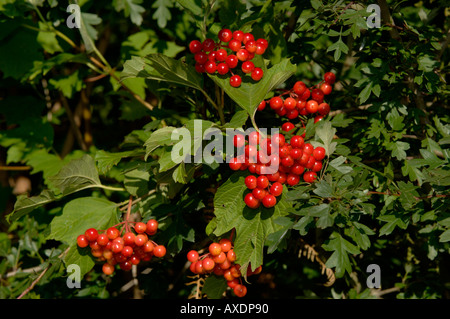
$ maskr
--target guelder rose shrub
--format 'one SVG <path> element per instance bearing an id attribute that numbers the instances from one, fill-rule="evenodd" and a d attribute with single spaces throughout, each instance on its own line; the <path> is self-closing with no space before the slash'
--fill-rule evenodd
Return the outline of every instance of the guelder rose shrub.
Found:
<path id="1" fill-rule="evenodd" d="M 449 294 L 450 231 L 449 198 L 449 145 L 450 129 L 448 89 L 448 11 L 441 3 L 380 1 L 372 4 L 313 1 L 155 1 L 150 3 L 88 0 L 70 6 L 54 1 L 17 1 L 0 5 L 0 203 L 3 209 L 0 238 L 0 298 L 182 298 L 262 298 L 447 298 Z"/>

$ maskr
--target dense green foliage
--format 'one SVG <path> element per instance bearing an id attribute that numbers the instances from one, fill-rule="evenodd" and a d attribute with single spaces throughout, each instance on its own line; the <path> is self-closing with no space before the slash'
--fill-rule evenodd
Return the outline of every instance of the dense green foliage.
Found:
<path id="1" fill-rule="evenodd" d="M 233 232 L 237 262 L 255 268 L 262 264 L 262 273 L 249 279 L 248 296 L 255 298 L 448 298 L 450 294 L 450 180 L 449 51 L 449 12 L 443 1 L 378 1 L 382 19 L 380 27 L 368 28 L 370 2 L 318 1 L 197 0 L 193 1 L 157 0 L 150 3 L 139 0 L 77 1 L 81 8 L 81 28 L 68 28 L 67 3 L 62 1 L 0 0 L 0 205 L 2 212 L 0 240 L 0 298 L 186 298 L 206 294 L 211 298 L 220 298 L 226 289 L 223 279 L 210 276 L 204 282 L 193 277 L 186 265 L 186 253 Z M 285 188 L 275 208 L 251 211 L 243 202 L 245 172 L 232 172 L 226 163 L 176 163 L 171 156 L 175 141 L 170 138 L 176 128 L 186 127 L 193 134 L 195 120 L 201 120 L 203 132 L 209 128 L 278 127 L 285 121 L 268 109 L 255 113 L 260 100 L 272 97 L 276 88 L 289 88 L 299 79 L 312 86 L 320 82 L 328 70 L 338 75 L 332 94 L 326 98 L 332 112 L 317 124 L 310 118 L 306 126 L 306 139 L 328 151 L 318 181 Z M 76 237 L 90 227 L 104 229 L 119 222 L 131 198 L 133 218 L 147 220 L 154 217 L 161 224 L 156 239 L 167 247 L 167 257 L 137 266 L 136 272 L 117 272 L 111 278 L 102 274 L 100 266 L 76 247 Z M 192 39 L 215 38 L 223 26 L 265 37 L 270 45 L 260 61 L 266 72 L 261 82 L 245 82 L 238 88 L 232 88 L 224 77 L 195 73 L 193 56 L 187 48 Z M 377 263 L 381 270 L 381 289 L 368 289 L 366 282 L 368 265 Z M 79 264 L 82 274 L 81 289 L 70 289 L 66 284 L 69 264 Z M 193 155 L 203 144 L 195 139 L 189 146 Z M 227 291 L 226 297 L 237 298 Z"/>

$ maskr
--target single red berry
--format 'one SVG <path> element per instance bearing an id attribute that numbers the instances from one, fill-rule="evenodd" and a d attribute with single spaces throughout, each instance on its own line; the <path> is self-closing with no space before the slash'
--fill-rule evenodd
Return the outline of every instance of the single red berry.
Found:
<path id="1" fill-rule="evenodd" d="M 230 85 L 233 87 L 238 87 L 240 86 L 242 81 L 240 76 L 238 75 L 233 75 L 230 79 Z"/>
<path id="2" fill-rule="evenodd" d="M 296 160 L 302 157 L 303 151 L 301 149 L 297 148 L 292 148 L 289 155 L 295 160 Z"/>
<path id="3" fill-rule="evenodd" d="M 200 73 L 204 73 L 205 71 L 204 64 L 197 63 L 196 62 L 195 67 L 196 72 Z"/>
<path id="4" fill-rule="evenodd" d="M 312 154 L 315 159 L 315 160 L 320 161 L 324 159 L 325 157 L 325 150 L 324 148 L 319 146 L 314 149 Z"/>
<path id="5" fill-rule="evenodd" d="M 154 247 L 153 254 L 154 256 L 159 258 L 164 257 L 166 253 L 166 249 L 165 246 L 161 245 L 156 245 L 158 246 Z"/>
<path id="6" fill-rule="evenodd" d="M 312 99 L 320 103 L 323 101 L 324 95 L 324 94 L 321 89 L 316 88 L 312 90 L 311 95 Z"/>
<path id="7" fill-rule="evenodd" d="M 325 82 L 326 82 L 331 85 L 335 83 L 336 77 L 337 76 L 333 73 L 331 72 L 327 72 L 324 74 L 324 78 Z"/>
<path id="8" fill-rule="evenodd" d="M 194 59 L 197 63 L 201 64 L 205 64 L 208 60 L 208 56 L 205 52 L 201 51 L 199 52 L 198 52 L 194 55 Z"/>
<path id="9" fill-rule="evenodd" d="M 256 67 L 252 70 L 251 75 L 251 76 L 254 81 L 258 81 L 262 78 L 264 73 L 262 69 L 258 67 Z"/>
<path id="10" fill-rule="evenodd" d="M 229 71 L 229 67 L 226 63 L 222 62 L 217 65 L 217 71 L 220 75 L 224 75 L 228 73 Z"/>
<path id="11" fill-rule="evenodd" d="M 305 143 L 303 146 L 303 150 L 304 154 L 310 155 L 312 154 L 314 149 L 313 145 L 309 143 Z"/>
<path id="12" fill-rule="evenodd" d="M 304 141 L 303 137 L 298 135 L 295 135 L 291 137 L 290 144 L 293 148 L 300 148 L 304 145 Z"/>
<path id="13" fill-rule="evenodd" d="M 216 44 L 215 43 L 213 39 L 208 38 L 203 41 L 202 46 L 203 51 L 208 52 L 210 52 L 214 50 Z"/>
<path id="14" fill-rule="evenodd" d="M 320 86 L 320 89 L 323 93 L 325 95 L 329 95 L 332 91 L 332 87 L 329 83 L 325 82 Z"/>
<path id="15" fill-rule="evenodd" d="M 215 60 L 220 62 L 224 62 L 226 59 L 228 55 L 226 50 L 224 49 L 220 49 L 216 51 L 215 56 Z"/>
<path id="16" fill-rule="evenodd" d="M 312 114 L 317 112 L 318 110 L 318 105 L 319 105 L 317 101 L 315 100 L 309 100 L 306 105 L 306 109 L 308 113 Z"/>
<path id="17" fill-rule="evenodd" d="M 139 234 L 145 233 L 145 232 L 147 228 L 146 224 L 142 222 L 137 222 L 134 226 L 135 231 Z"/>
<path id="18" fill-rule="evenodd" d="M 274 110 L 280 109 L 284 104 L 284 103 L 283 99 L 279 96 L 274 96 L 276 97 L 272 97 L 269 101 L 269 106 Z"/>
<path id="19" fill-rule="evenodd" d="M 257 187 L 260 188 L 264 189 L 268 187 L 269 185 L 269 181 L 267 177 L 267 176 L 262 175 L 257 177 Z"/>
<path id="20" fill-rule="evenodd" d="M 316 123 L 322 120 L 323 120 L 323 116 L 319 115 L 317 116 L 315 116 L 314 121 L 314 123 Z"/>
<path id="21" fill-rule="evenodd" d="M 325 103 L 320 103 L 318 106 L 318 113 L 323 116 L 327 115 L 330 111 L 330 106 L 329 104 L 324 102 Z"/>
<path id="22" fill-rule="evenodd" d="M 278 145 L 279 148 L 283 147 L 285 143 L 285 138 L 282 134 L 278 133 L 276 134 L 274 134 L 271 139 L 272 141 L 272 145 Z"/>
<path id="23" fill-rule="evenodd" d="M 188 252 L 187 256 L 187 260 L 192 263 L 194 263 L 198 260 L 199 256 L 199 254 L 196 250 L 192 250 Z"/>
<path id="24" fill-rule="evenodd" d="M 79 235 L 77 238 L 77 244 L 80 248 L 84 248 L 88 246 L 89 244 L 89 242 L 86 236 L 84 235 Z"/>
<path id="25" fill-rule="evenodd" d="M 211 243 L 208 248 L 209 252 L 212 256 L 217 256 L 222 252 L 221 245 L 218 243 Z"/>
<path id="26" fill-rule="evenodd" d="M 260 201 L 255 198 L 252 193 L 248 193 L 245 197 L 244 200 L 245 204 L 249 207 L 253 209 L 255 209 L 259 207 L 260 205 Z"/>
<path id="27" fill-rule="evenodd" d="M 300 177 L 298 175 L 292 174 L 290 174 L 292 173 L 288 174 L 286 181 L 287 184 L 291 186 L 294 186 L 298 184 L 300 180 Z"/>
<path id="28" fill-rule="evenodd" d="M 112 265 L 108 263 L 104 263 L 102 267 L 102 272 L 106 275 L 112 275 L 114 273 L 115 267 Z"/>
<path id="29" fill-rule="evenodd" d="M 225 253 L 226 253 L 232 248 L 232 244 L 231 240 L 230 240 L 226 238 L 221 238 L 223 239 L 219 240 L 219 244 L 221 245 L 221 250 Z"/>
<path id="30" fill-rule="evenodd" d="M 90 228 L 86 230 L 84 236 L 85 234 L 86 239 L 90 242 L 95 242 L 97 239 L 98 235 L 98 231 L 94 228 Z"/>
<path id="31" fill-rule="evenodd" d="M 210 74 L 212 74 L 216 72 L 217 66 L 215 62 L 211 61 L 207 61 L 204 66 L 206 72 Z"/>
<path id="32" fill-rule="evenodd" d="M 236 57 L 241 61 L 247 61 L 249 58 L 249 52 L 245 49 L 239 49 L 236 53 Z"/>
<path id="33" fill-rule="evenodd" d="M 102 246 L 106 246 L 109 242 L 109 239 L 107 235 L 105 234 L 99 234 L 97 238 L 97 241 L 98 245 Z"/>
<path id="34" fill-rule="evenodd" d="M 304 172 L 303 177 L 304 181 L 308 183 L 313 183 L 317 177 L 317 173 L 313 171 L 309 171 L 305 173 Z"/>
<path id="35" fill-rule="evenodd" d="M 120 231 L 116 228 L 115 227 L 111 227 L 107 229 L 106 233 L 108 237 L 110 240 L 114 240 L 116 238 L 120 235 Z"/>
<path id="36" fill-rule="evenodd" d="M 229 42 L 232 38 L 233 34 L 231 30 L 229 29 L 223 29 L 219 31 L 218 36 L 219 40 L 223 42 Z"/>
<path id="37" fill-rule="evenodd" d="M 230 249 L 227 253 L 227 260 L 232 263 L 236 260 L 236 254 L 233 249 Z"/>
<path id="38" fill-rule="evenodd" d="M 237 30 L 232 33 L 232 39 L 238 40 L 238 41 L 242 42 L 244 39 L 244 32 L 239 30 Z"/>
<path id="39" fill-rule="evenodd" d="M 260 45 L 266 49 L 268 48 L 268 41 L 265 39 L 261 38 L 256 41 L 257 45 Z"/>
<path id="40" fill-rule="evenodd" d="M 261 104 L 259 104 L 257 109 L 259 110 L 257 111 L 261 111 L 265 109 L 266 105 L 266 101 L 264 100 L 259 103 Z"/>
<path id="41" fill-rule="evenodd" d="M 286 114 L 285 114 L 287 118 L 291 120 L 297 118 L 299 114 L 298 110 L 296 109 L 292 109 L 290 110 L 286 109 Z"/>
<path id="42" fill-rule="evenodd" d="M 235 147 L 240 148 L 244 146 L 245 144 L 245 136 L 242 134 L 235 134 L 233 138 L 233 143 Z"/>
<path id="43" fill-rule="evenodd" d="M 198 40 L 194 40 L 190 42 L 189 47 L 190 52 L 194 54 L 202 50 L 202 45 L 200 41 Z"/>
<path id="44" fill-rule="evenodd" d="M 233 289 L 239 284 L 240 284 L 240 282 L 238 278 L 233 278 L 233 280 L 227 281 L 228 288 L 229 286 L 232 290 Z"/>
<path id="45" fill-rule="evenodd" d="M 290 173 L 299 176 L 303 174 L 305 170 L 305 167 L 298 163 L 295 163 L 294 165 L 290 167 Z"/>
<path id="46" fill-rule="evenodd" d="M 284 122 L 286 123 L 283 123 L 281 127 L 283 131 L 288 132 L 294 129 L 295 129 L 295 125 L 293 123 L 289 122 Z"/>
<path id="47" fill-rule="evenodd" d="M 283 186 L 282 184 L 278 182 L 274 182 L 271 186 L 269 190 L 270 194 L 271 194 L 276 197 L 280 196 L 281 195 L 283 190 Z"/>
<path id="48" fill-rule="evenodd" d="M 250 40 L 245 43 L 245 49 L 250 53 L 255 53 L 257 48 L 257 44 L 255 40 Z"/>
<path id="49" fill-rule="evenodd" d="M 255 189 L 257 186 L 257 180 L 256 176 L 250 175 L 246 177 L 244 181 L 248 189 Z"/>
<path id="50" fill-rule="evenodd" d="M 252 195 L 259 201 L 261 201 L 267 193 L 267 191 L 265 189 L 257 187 L 258 188 L 253 189 L 252 191 Z"/>
<path id="51" fill-rule="evenodd" d="M 294 110 L 296 108 L 297 102 L 294 98 L 290 97 L 289 97 L 284 100 L 284 107 L 288 110 Z"/>
<path id="52" fill-rule="evenodd" d="M 255 67 L 254 63 L 251 61 L 246 61 L 243 63 L 242 64 L 241 68 L 244 73 L 251 73 Z"/>
<path id="53" fill-rule="evenodd" d="M 262 202 L 265 208 L 270 208 L 274 206 L 275 206 L 276 202 L 276 197 L 272 194 L 268 194 L 263 198 Z"/>
<path id="54" fill-rule="evenodd" d="M 159 224 L 155 219 L 151 219 L 147 221 L 146 226 L 147 227 L 146 232 L 149 235 L 153 235 L 157 232 Z"/>
<path id="55" fill-rule="evenodd" d="M 236 52 L 241 49 L 242 46 L 241 41 L 240 41 L 233 39 L 230 42 L 229 40 L 228 46 L 232 51 Z"/>
<path id="56" fill-rule="evenodd" d="M 235 157 L 230 160 L 229 165 L 230 169 L 234 170 L 235 171 L 239 170 L 241 168 L 242 164 L 239 160 L 239 159 Z"/>
<path id="57" fill-rule="evenodd" d="M 212 271 L 214 269 L 215 265 L 215 263 L 212 258 L 208 257 L 207 257 L 203 259 L 202 262 L 203 269 L 208 272 Z"/>
<path id="58" fill-rule="evenodd" d="M 234 294 L 238 297 L 244 297 L 247 293 L 247 289 L 245 285 L 239 284 L 238 283 L 233 289 Z"/>
<path id="59" fill-rule="evenodd" d="M 123 235 L 123 238 L 125 245 L 133 245 L 135 241 L 135 237 L 136 237 L 134 233 L 132 232 L 128 232 Z"/>
<path id="60" fill-rule="evenodd" d="M 239 61 L 236 55 L 232 54 L 227 56 L 226 61 L 225 61 L 229 68 L 231 69 L 235 68 L 238 64 Z"/>
<path id="61" fill-rule="evenodd" d="M 294 93 L 295 93 L 300 96 L 301 95 L 305 92 L 307 88 L 303 81 L 298 81 L 294 84 L 293 89 Z"/>
<path id="62" fill-rule="evenodd" d="M 314 166 L 313 165 L 312 171 L 317 172 L 319 172 L 322 168 L 323 165 L 321 161 L 315 161 Z"/>
<path id="63" fill-rule="evenodd" d="M 140 247 L 145 245 L 145 244 L 148 240 L 148 238 L 146 234 L 138 234 L 135 238 L 135 245 Z"/>
<path id="64" fill-rule="evenodd" d="M 267 48 L 262 45 L 257 43 L 256 45 L 256 49 L 255 54 L 260 55 L 264 54 L 266 50 L 266 49 Z"/>

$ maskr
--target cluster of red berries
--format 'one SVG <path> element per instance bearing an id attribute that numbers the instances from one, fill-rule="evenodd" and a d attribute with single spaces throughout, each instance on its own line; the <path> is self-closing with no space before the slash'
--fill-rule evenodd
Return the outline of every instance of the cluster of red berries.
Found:
<path id="1" fill-rule="evenodd" d="M 247 288 L 242 282 L 242 276 L 240 268 L 240 265 L 235 263 L 236 257 L 231 240 L 223 238 L 218 243 L 214 242 L 209 245 L 207 253 L 200 255 L 198 251 L 194 250 L 189 251 L 187 255 L 187 259 L 190 263 L 190 270 L 195 274 L 199 274 L 199 275 L 212 273 L 218 276 L 222 276 L 226 279 L 228 287 L 232 289 L 235 295 L 239 297 L 244 297 L 247 292 Z M 250 265 L 247 269 L 247 277 L 252 275 L 259 274 L 262 269 L 261 265 L 252 272 Z"/>
<path id="2" fill-rule="evenodd" d="M 151 218 L 147 223 L 141 222 L 136 222 L 133 226 L 135 233 L 127 225 L 121 230 L 125 232 L 121 237 L 121 231 L 115 226 L 109 228 L 105 231 L 100 231 L 94 228 L 89 228 L 82 234 L 77 237 L 77 244 L 81 249 L 89 246 L 92 256 L 103 262 L 102 270 L 104 274 L 109 275 L 113 274 L 117 264 L 123 270 L 127 271 L 131 269 L 133 265 L 137 265 L 142 261 L 150 261 L 153 256 L 161 258 L 166 255 L 166 249 L 164 245 L 158 245 L 148 237 L 156 234 L 158 227 L 158 222 Z"/>
<path id="3" fill-rule="evenodd" d="M 315 115 L 315 122 L 319 121 L 330 112 L 330 105 L 324 101 L 325 96 L 330 94 L 332 91 L 332 86 L 335 82 L 336 78 L 335 74 L 331 72 L 326 72 L 324 75 L 324 80 L 322 81 L 314 87 L 308 88 L 303 81 L 297 81 L 292 88 L 279 95 L 272 97 L 269 101 L 262 100 L 257 109 L 260 111 L 264 110 L 267 104 L 280 116 L 284 116 L 290 120 L 296 119 L 300 116 L 305 116 L 311 114 Z M 286 98 L 283 98 L 284 95 L 290 95 Z"/>
<path id="4" fill-rule="evenodd" d="M 221 75 L 226 75 L 229 71 L 232 75 L 230 78 L 230 86 L 237 87 L 241 86 L 242 79 L 240 75 L 234 74 L 233 69 L 237 68 L 239 63 L 242 62 L 240 68 L 244 74 L 249 74 L 254 81 L 259 81 L 263 76 L 264 72 L 260 67 L 256 67 L 252 60 L 255 55 L 263 55 L 268 46 L 268 41 L 262 38 L 255 40 L 254 35 L 250 33 L 245 33 L 240 30 L 232 31 L 229 29 L 221 29 L 218 34 L 218 40 L 216 43 L 213 39 L 208 38 L 201 42 L 197 40 L 190 41 L 189 48 L 190 52 L 194 54 L 195 66 L 196 71 L 200 73 L 207 73 L 212 74 L 217 73 Z"/>
<path id="5" fill-rule="evenodd" d="M 305 143 L 304 138 L 299 135 L 293 135 L 288 142 L 283 134 L 275 134 L 271 137 L 262 138 L 258 131 L 253 131 L 248 135 L 249 140 L 248 143 L 244 135 L 238 133 L 234 137 L 234 146 L 238 148 L 244 148 L 244 153 L 239 159 L 239 156 L 230 160 L 229 167 L 233 170 L 247 170 L 254 175 L 250 175 L 245 178 L 245 184 L 250 191 L 244 196 L 244 201 L 247 206 L 253 209 L 259 208 L 261 202 L 266 209 L 275 206 L 277 202 L 277 197 L 282 194 L 284 184 L 291 186 L 297 185 L 300 181 L 301 175 L 306 183 L 313 183 L 317 177 L 317 173 L 322 169 L 322 161 L 325 157 L 325 150 L 322 146 L 315 147 L 310 143 Z"/>

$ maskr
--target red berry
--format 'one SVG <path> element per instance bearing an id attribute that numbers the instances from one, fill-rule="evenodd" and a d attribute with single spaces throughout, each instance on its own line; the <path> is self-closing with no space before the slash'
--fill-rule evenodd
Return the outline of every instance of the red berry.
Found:
<path id="1" fill-rule="evenodd" d="M 301 95 L 305 92 L 307 87 L 306 86 L 302 81 L 298 81 L 294 84 L 293 89 L 294 93 L 295 93 L 300 96 Z"/>
<path id="2" fill-rule="evenodd" d="M 84 236 L 85 234 L 86 239 L 90 242 L 95 242 L 97 239 L 98 235 L 98 231 L 94 228 L 90 228 L 86 230 Z"/>
<path id="3" fill-rule="evenodd" d="M 207 257 L 203 259 L 202 262 L 203 269 L 208 272 L 212 271 L 214 269 L 215 265 L 215 263 L 212 258 L 208 257 Z"/>
<path id="4" fill-rule="evenodd" d="M 309 183 L 313 183 L 316 178 L 317 178 L 317 174 L 313 171 L 309 171 L 305 173 L 304 172 L 303 178 L 305 182 Z"/>
<path id="5" fill-rule="evenodd" d="M 102 270 L 105 275 L 112 275 L 114 273 L 115 267 L 112 265 L 108 263 L 104 263 L 102 267 Z"/>
<path id="6" fill-rule="evenodd" d="M 234 39 L 240 41 L 240 42 L 243 41 L 244 37 L 244 32 L 239 30 L 237 30 L 232 33 L 232 39 Z"/>
<path id="7" fill-rule="evenodd" d="M 244 146 L 245 144 L 245 136 L 241 134 L 236 134 L 233 138 L 233 142 L 235 147 L 240 148 Z"/>
<path id="8" fill-rule="evenodd" d="M 221 238 L 223 239 L 219 240 L 219 244 L 221 245 L 221 250 L 226 253 L 232 248 L 232 243 L 229 239 L 225 238 Z"/>
<path id="9" fill-rule="evenodd" d="M 260 188 L 264 189 L 268 187 L 269 185 L 269 181 L 267 177 L 267 176 L 262 175 L 264 176 L 259 176 L 257 179 L 257 187 Z"/>
<path id="10" fill-rule="evenodd" d="M 194 54 L 202 50 L 202 45 L 200 41 L 198 40 L 194 40 L 190 42 L 189 47 L 190 52 Z"/>
<path id="11" fill-rule="evenodd" d="M 330 111 L 330 107 L 328 103 L 320 103 L 318 106 L 318 113 L 323 116 L 327 115 Z"/>
<path id="12" fill-rule="evenodd" d="M 154 247 L 153 254 L 154 256 L 159 258 L 164 257 L 166 253 L 166 249 L 165 246 L 161 245 L 156 245 L 158 246 Z"/>
<path id="13" fill-rule="evenodd" d="M 97 241 L 98 245 L 102 246 L 106 246 L 109 242 L 109 239 L 107 235 L 105 234 L 99 234 L 97 238 Z"/>
<path id="14" fill-rule="evenodd" d="M 283 188 L 282 184 L 278 182 L 274 182 L 271 186 L 269 190 L 270 194 L 277 197 L 281 195 L 283 190 Z"/>
<path id="15" fill-rule="evenodd" d="M 300 164 L 297 163 L 290 167 L 290 173 L 292 174 L 299 175 L 299 176 L 303 174 L 305 170 L 305 167 Z"/>
<path id="16" fill-rule="evenodd" d="M 264 100 L 259 103 L 261 104 L 259 104 L 257 109 L 259 110 L 257 111 L 261 111 L 265 109 L 266 105 L 266 101 Z"/>
<path id="17" fill-rule="evenodd" d="M 303 137 L 302 137 L 298 135 L 295 135 L 291 137 L 290 144 L 293 148 L 300 148 L 304 145 L 304 141 Z"/>
<path id="18" fill-rule="evenodd" d="M 253 62 L 251 61 L 246 61 L 243 63 L 242 64 L 241 68 L 244 73 L 251 73 L 255 67 Z"/>
<path id="19" fill-rule="evenodd" d="M 204 73 L 205 71 L 204 64 L 197 63 L 196 62 L 195 67 L 196 72 L 200 73 Z"/>
<path id="20" fill-rule="evenodd" d="M 256 41 L 252 40 L 250 40 L 245 43 L 245 49 L 250 53 L 255 53 L 257 48 L 257 44 Z"/>
<path id="21" fill-rule="evenodd" d="M 254 81 L 258 81 L 262 78 L 264 73 L 262 69 L 258 67 L 255 67 L 251 73 L 251 76 Z"/>
<path id="22" fill-rule="evenodd" d="M 217 256 L 222 252 L 221 247 L 222 246 L 218 243 L 211 243 L 208 248 L 209 251 L 212 256 Z"/>
<path id="23" fill-rule="evenodd" d="M 239 61 L 236 55 L 232 54 L 227 56 L 226 61 L 225 61 L 229 68 L 231 69 L 235 68 L 238 64 Z"/>
<path id="24" fill-rule="evenodd" d="M 159 224 L 155 219 L 151 219 L 147 221 L 146 226 L 147 227 L 146 232 L 149 235 L 153 235 L 157 232 Z"/>
<path id="25" fill-rule="evenodd" d="M 202 48 L 205 52 L 209 52 L 214 50 L 216 44 L 215 44 L 214 40 L 208 38 L 204 40 L 202 44 Z"/>
<path id="26" fill-rule="evenodd" d="M 259 207 L 260 205 L 260 201 L 255 198 L 252 193 L 248 193 L 245 197 L 244 200 L 245 204 L 249 207 L 253 209 L 255 209 Z"/>
<path id="27" fill-rule="evenodd" d="M 136 237 L 134 233 L 130 232 L 128 232 L 123 235 L 124 244 L 127 245 L 133 245 L 135 242 L 135 237 Z"/>
<path id="28" fill-rule="evenodd" d="M 226 50 L 224 49 L 220 49 L 216 51 L 215 56 L 215 60 L 216 60 L 220 62 L 224 62 L 226 59 L 228 55 Z"/>
<path id="29" fill-rule="evenodd" d="M 315 160 L 320 161 L 324 159 L 325 157 L 325 150 L 324 148 L 319 146 L 314 149 L 312 154 Z"/>
<path id="30" fill-rule="evenodd" d="M 187 256 L 187 260 L 191 262 L 191 263 L 195 263 L 197 261 L 199 257 L 199 253 L 195 250 L 192 250 L 188 252 Z"/>
<path id="31" fill-rule="evenodd" d="M 232 158 L 229 163 L 230 170 L 231 169 L 235 171 L 239 170 L 241 168 L 242 164 L 239 160 L 238 158 Z"/>
<path id="32" fill-rule="evenodd" d="M 238 75 L 233 75 L 230 79 L 230 85 L 234 87 L 238 87 L 240 86 L 242 81 L 240 76 Z"/>
<path id="33" fill-rule="evenodd" d="M 245 285 L 239 284 L 238 283 L 233 289 L 234 294 L 238 297 L 244 297 L 247 293 L 247 289 Z"/>
<path id="34" fill-rule="evenodd" d="M 137 222 L 134 226 L 135 231 L 139 234 L 145 233 L 145 232 L 147 228 L 146 224 L 142 222 Z"/>
<path id="35" fill-rule="evenodd" d="M 248 189 L 255 189 L 257 186 L 257 178 L 255 176 L 251 175 L 250 175 L 246 177 L 244 182 Z"/>
<path id="36" fill-rule="evenodd" d="M 224 75 L 229 72 L 229 67 L 226 63 L 222 62 L 217 65 L 217 71 L 220 75 Z"/>
<path id="37" fill-rule="evenodd" d="M 210 74 L 212 74 L 216 72 L 217 66 L 215 62 L 211 61 L 207 61 L 204 65 L 205 71 Z"/>
<path id="38" fill-rule="evenodd" d="M 297 109 L 293 109 L 291 110 L 287 110 L 286 113 L 286 117 L 291 120 L 294 119 L 298 117 L 299 113 Z"/>
<path id="39" fill-rule="evenodd" d="M 294 186 L 298 184 L 300 180 L 300 177 L 298 175 L 292 174 L 290 174 L 292 173 L 288 174 L 286 181 L 287 184 L 291 186 Z"/>
<path id="40" fill-rule="evenodd" d="M 247 61 L 249 58 L 249 52 L 245 49 L 239 49 L 236 54 L 236 57 L 241 61 Z"/>
<path id="41" fill-rule="evenodd" d="M 271 194 L 266 194 L 262 201 L 264 207 L 269 208 L 275 206 L 276 202 L 276 198 L 275 196 Z"/>
<path id="42" fill-rule="evenodd" d="M 295 129 L 295 125 L 293 123 L 289 122 L 284 122 L 286 123 L 283 123 L 281 127 L 283 131 L 288 132 L 294 129 Z"/>
<path id="43" fill-rule="evenodd" d="M 336 75 L 334 73 L 330 72 L 326 72 L 324 75 L 324 79 L 326 83 L 330 84 L 330 85 L 335 83 L 336 77 Z"/>
<path id="44" fill-rule="evenodd" d="M 317 88 L 312 90 L 311 95 L 312 99 L 320 103 L 323 101 L 324 95 L 324 94 L 321 89 L 317 89 Z"/>
<path id="45" fill-rule="evenodd" d="M 292 110 L 296 108 L 297 102 L 294 98 L 290 97 L 289 97 L 284 100 L 284 107 L 288 110 Z"/>
<path id="46" fill-rule="evenodd" d="M 84 248 L 88 246 L 89 244 L 89 242 L 86 236 L 84 235 L 79 235 L 77 238 L 77 244 L 80 248 Z"/>
<path id="47" fill-rule="evenodd" d="M 233 34 L 231 30 L 227 29 L 223 29 L 219 31 L 218 36 L 219 40 L 223 42 L 229 42 L 232 38 Z"/>
<path id="48" fill-rule="evenodd" d="M 236 52 L 241 49 L 242 46 L 241 41 L 240 41 L 233 39 L 230 42 L 229 40 L 228 46 L 232 51 Z"/>
<path id="49" fill-rule="evenodd" d="M 285 138 L 282 134 L 278 133 L 276 134 L 274 134 L 271 139 L 272 143 L 272 145 L 278 145 L 279 148 L 283 147 L 285 143 Z"/>
<path id="50" fill-rule="evenodd" d="M 120 233 L 118 229 L 114 227 L 111 227 L 107 229 L 106 233 L 108 237 L 110 240 L 114 240 L 116 238 L 120 235 Z"/>
<path id="51" fill-rule="evenodd" d="M 303 150 L 304 154 L 310 155 L 312 154 L 314 149 L 313 145 L 309 143 L 305 143 L 303 147 Z"/>
<path id="52" fill-rule="evenodd" d="M 322 91 L 324 95 L 329 95 L 332 91 L 332 86 L 328 83 L 324 82 L 326 83 L 324 83 L 320 86 L 320 90 Z"/>
<path id="53" fill-rule="evenodd" d="M 194 56 L 195 61 L 200 64 L 205 64 L 208 60 L 208 56 L 205 52 L 201 51 L 199 52 L 197 52 Z"/>
<path id="54" fill-rule="evenodd" d="M 284 104 L 284 103 L 283 99 L 279 96 L 274 96 L 276 97 L 272 97 L 269 101 L 269 106 L 274 110 L 280 109 Z"/>
<path id="55" fill-rule="evenodd" d="M 268 192 L 264 189 L 259 187 L 252 190 L 252 194 L 257 200 L 261 201 L 267 193 Z"/>
<path id="56" fill-rule="evenodd" d="M 306 109 L 308 113 L 313 114 L 311 113 L 316 113 L 318 110 L 318 102 L 315 100 L 309 100 L 306 105 Z"/>
<path id="57" fill-rule="evenodd" d="M 312 169 L 312 171 L 317 172 L 319 172 L 322 168 L 322 162 L 320 161 L 315 161 L 314 165 Z"/>
<path id="58" fill-rule="evenodd" d="M 260 45 L 266 49 L 268 48 L 268 41 L 265 39 L 259 38 L 261 39 L 259 39 L 256 41 L 257 45 Z"/>

